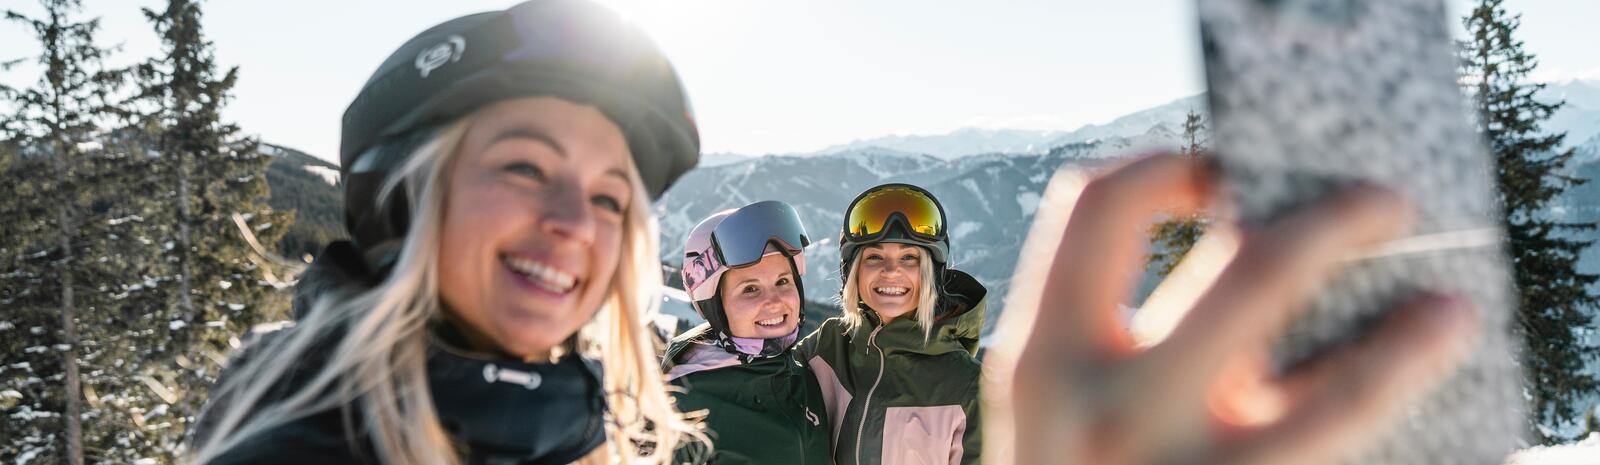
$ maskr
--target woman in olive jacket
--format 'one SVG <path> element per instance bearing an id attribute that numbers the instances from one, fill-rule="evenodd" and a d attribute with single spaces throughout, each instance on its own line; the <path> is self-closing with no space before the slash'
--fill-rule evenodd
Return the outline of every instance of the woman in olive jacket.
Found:
<path id="1" fill-rule="evenodd" d="M 906 184 L 888 184 L 864 191 L 847 210 L 845 227 L 840 241 L 844 287 L 841 293 L 844 316 L 827 320 L 795 350 L 818 378 L 833 430 L 835 463 L 842 465 L 873 464 L 978 463 L 981 446 L 979 403 L 980 365 L 976 358 L 987 290 L 971 276 L 945 267 L 949 248 L 942 208 L 928 191 Z"/>

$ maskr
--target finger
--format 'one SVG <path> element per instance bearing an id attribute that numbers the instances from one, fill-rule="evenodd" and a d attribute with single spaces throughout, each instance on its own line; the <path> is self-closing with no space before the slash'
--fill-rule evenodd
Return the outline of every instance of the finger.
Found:
<path id="1" fill-rule="evenodd" d="M 1355 343 L 1317 358 L 1287 375 L 1281 383 L 1291 409 L 1282 421 L 1243 436 L 1231 448 L 1235 456 L 1226 463 L 1328 463 L 1346 454 L 1362 450 L 1371 440 L 1384 433 L 1393 420 L 1410 403 L 1433 388 L 1461 360 L 1478 328 L 1477 317 L 1464 299 L 1426 294 L 1392 311 L 1370 334 Z"/>
<path id="2" fill-rule="evenodd" d="M 1132 340 L 1120 321 L 1118 305 L 1129 300 L 1141 266 L 1144 226 L 1159 213 L 1164 211 L 1193 212 L 1205 204 L 1210 195 L 1212 180 L 1208 170 L 1194 162 L 1168 153 L 1139 158 L 1104 173 L 1083 186 L 1052 257 L 1040 296 L 1038 318 L 1033 328 L 1037 340 L 1115 351 L 1132 349 Z"/>
<path id="3" fill-rule="evenodd" d="M 1347 189 L 1320 203 L 1267 226 L 1245 232 L 1237 254 L 1165 343 L 1158 344 L 1150 354 L 1155 362 L 1171 372 L 1175 390 L 1204 389 L 1228 359 L 1241 350 L 1262 345 L 1283 328 L 1308 296 L 1344 263 L 1344 257 L 1399 234 L 1408 227 L 1412 213 L 1408 202 L 1396 192 L 1373 187 Z"/>

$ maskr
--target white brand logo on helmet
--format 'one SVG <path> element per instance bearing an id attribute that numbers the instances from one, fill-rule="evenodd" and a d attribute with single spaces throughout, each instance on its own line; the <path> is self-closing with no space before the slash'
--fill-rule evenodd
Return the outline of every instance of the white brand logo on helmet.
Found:
<path id="1" fill-rule="evenodd" d="M 420 70 L 421 78 L 427 78 L 431 71 L 451 62 L 458 61 L 464 51 L 465 45 L 464 39 L 458 35 L 453 35 L 444 41 L 424 50 L 416 57 L 415 66 Z"/>

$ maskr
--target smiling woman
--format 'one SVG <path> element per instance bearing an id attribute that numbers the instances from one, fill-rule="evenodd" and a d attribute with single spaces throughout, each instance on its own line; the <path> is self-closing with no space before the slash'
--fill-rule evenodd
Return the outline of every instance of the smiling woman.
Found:
<path id="1" fill-rule="evenodd" d="M 662 363 L 672 383 L 680 389 L 673 394 L 685 411 L 704 410 L 708 434 L 714 437 L 714 450 L 708 457 L 704 448 L 694 444 L 679 451 L 680 462 L 724 464 L 831 464 L 826 413 L 817 379 L 792 356 L 804 316 L 801 304 L 804 248 L 810 241 L 793 208 L 781 202 L 765 201 L 711 215 L 696 226 L 685 243 L 683 278 L 696 310 L 707 321 L 672 340 Z"/>
<path id="2" fill-rule="evenodd" d="M 827 320 L 795 350 L 818 378 L 835 434 L 834 461 L 838 464 L 978 463 L 981 442 L 978 394 L 980 367 L 975 357 L 985 309 L 986 288 L 968 274 L 946 267 L 950 247 L 943 207 L 929 191 L 907 184 L 887 184 L 863 191 L 847 208 L 840 239 L 841 265 L 846 281 L 841 291 L 842 317 Z"/>
<path id="3" fill-rule="evenodd" d="M 670 404 L 642 322 L 660 282 L 654 223 L 647 205 L 698 159 L 698 137 L 675 71 L 649 41 L 610 12 L 582 0 L 534 0 L 503 11 L 466 16 L 433 27 L 404 44 L 385 61 L 345 113 L 341 170 L 344 176 L 346 223 L 353 241 L 330 243 L 297 286 L 296 324 L 255 341 L 224 374 L 196 434 L 192 463 L 381 463 L 402 465 L 472 463 L 665 463 L 681 440 L 702 436 Z"/>

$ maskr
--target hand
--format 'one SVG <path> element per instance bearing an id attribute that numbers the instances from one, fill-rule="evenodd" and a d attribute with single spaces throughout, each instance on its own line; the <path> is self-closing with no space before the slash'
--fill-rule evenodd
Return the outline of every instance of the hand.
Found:
<path id="1" fill-rule="evenodd" d="M 1118 314 L 1119 303 L 1128 302 L 1143 262 L 1141 228 L 1162 212 L 1193 212 L 1208 204 L 1218 180 L 1199 164 L 1167 154 L 1139 158 L 1092 178 L 1066 173 L 1053 178 L 1024 249 L 1010 299 L 986 362 L 986 459 L 994 463 L 1152 464 L 1250 464 L 1329 463 L 1354 452 L 1379 435 L 1403 408 L 1438 382 L 1464 354 L 1478 322 L 1465 300 L 1440 294 L 1418 294 L 1396 308 L 1359 340 L 1276 376 L 1266 370 L 1267 349 L 1296 311 L 1352 254 L 1404 232 L 1412 216 L 1409 204 L 1394 192 L 1372 187 L 1349 189 L 1264 227 L 1244 231 L 1218 221 L 1209 228 L 1234 238 L 1235 252 L 1219 261 L 1208 281 L 1180 283 L 1195 288 L 1187 313 L 1164 340 L 1145 346 L 1134 339 Z"/>

